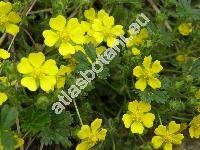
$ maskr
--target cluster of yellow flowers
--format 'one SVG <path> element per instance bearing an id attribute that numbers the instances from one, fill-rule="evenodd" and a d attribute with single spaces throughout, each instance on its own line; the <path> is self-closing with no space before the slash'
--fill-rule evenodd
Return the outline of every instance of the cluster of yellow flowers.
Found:
<path id="1" fill-rule="evenodd" d="M 21 20 L 20 16 L 14 11 L 12 11 L 12 4 L 9 2 L 0 1 L 0 31 L 3 32 L 5 31 L 10 34 L 13 35 L 17 34 L 19 31 L 19 27 L 15 24 L 18 24 Z"/>

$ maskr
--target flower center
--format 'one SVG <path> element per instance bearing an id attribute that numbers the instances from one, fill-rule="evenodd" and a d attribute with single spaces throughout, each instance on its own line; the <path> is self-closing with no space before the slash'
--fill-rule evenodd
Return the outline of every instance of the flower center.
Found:
<path id="1" fill-rule="evenodd" d="M 144 113 L 138 113 L 140 112 L 133 114 L 133 116 L 134 120 L 140 122 L 142 118 L 143 114 Z"/>
<path id="2" fill-rule="evenodd" d="M 92 135 L 91 133 L 89 139 L 93 142 L 97 142 L 98 141 L 98 137 L 97 134 L 92 133 Z"/>
<path id="3" fill-rule="evenodd" d="M 67 41 L 65 40 L 69 40 L 70 37 L 69 36 L 68 32 L 64 30 L 60 32 L 59 31 L 59 36 L 62 40 Z"/>
<path id="4" fill-rule="evenodd" d="M 32 73 L 32 76 L 37 79 L 40 79 L 43 75 L 41 68 L 35 68 Z"/>

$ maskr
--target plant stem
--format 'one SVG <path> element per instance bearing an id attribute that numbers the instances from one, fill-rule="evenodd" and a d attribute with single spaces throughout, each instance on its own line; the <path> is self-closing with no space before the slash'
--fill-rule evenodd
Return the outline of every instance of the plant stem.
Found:
<path id="1" fill-rule="evenodd" d="M 83 126 L 82 118 L 81 117 L 76 103 L 75 99 L 72 100 L 76 110 L 76 112 L 78 116 L 81 126 Z"/>
<path id="2" fill-rule="evenodd" d="M 1 46 L 3 42 L 6 37 L 6 33 L 5 31 L 0 39 L 0 46 Z"/>
<path id="3" fill-rule="evenodd" d="M 158 114 L 159 121 L 162 126 L 162 121 L 160 115 Z"/>

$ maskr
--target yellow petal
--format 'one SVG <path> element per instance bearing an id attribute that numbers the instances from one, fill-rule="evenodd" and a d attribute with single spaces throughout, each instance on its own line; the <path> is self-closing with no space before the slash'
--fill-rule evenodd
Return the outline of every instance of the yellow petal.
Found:
<path id="1" fill-rule="evenodd" d="M 124 114 L 122 119 L 126 128 L 129 128 L 133 120 L 132 116 L 128 114 Z"/>
<path id="2" fill-rule="evenodd" d="M 138 101 L 136 100 L 132 102 L 130 102 L 129 101 L 128 110 L 132 112 L 137 112 L 138 110 Z"/>
<path id="3" fill-rule="evenodd" d="M 98 119 L 98 118 L 94 120 L 91 124 L 91 129 L 94 134 L 99 128 L 100 128 L 102 123 L 102 119 Z"/>
<path id="4" fill-rule="evenodd" d="M 152 72 L 154 73 L 158 73 L 164 68 L 160 65 L 160 61 L 156 60 L 152 65 Z"/>
<path id="5" fill-rule="evenodd" d="M 154 136 L 152 139 L 152 143 L 154 148 L 157 149 L 161 147 L 164 141 L 162 137 L 158 136 Z"/>
<path id="6" fill-rule="evenodd" d="M 149 69 L 152 61 L 152 57 L 150 56 L 146 57 L 146 55 L 143 61 L 143 66 L 147 69 Z"/>
<path id="7" fill-rule="evenodd" d="M 109 47 L 113 47 L 115 43 L 116 40 L 117 39 L 111 36 L 109 37 L 107 37 L 107 46 Z"/>
<path id="8" fill-rule="evenodd" d="M 175 136 L 174 134 L 172 140 L 173 144 L 180 145 L 182 142 L 183 137 L 184 138 L 183 134 L 176 134 Z"/>
<path id="9" fill-rule="evenodd" d="M 0 104 L 1 106 L 3 102 L 5 102 L 8 98 L 6 94 L 1 92 L 0 93 Z"/>
<path id="10" fill-rule="evenodd" d="M 148 80 L 148 84 L 154 89 L 156 89 L 161 87 L 161 82 L 156 78 L 151 78 Z"/>
<path id="11" fill-rule="evenodd" d="M 22 77 L 21 84 L 25 87 L 26 87 L 31 91 L 36 91 L 37 89 L 37 87 L 35 79 L 32 77 L 24 77 L 23 79 Z"/>
<path id="12" fill-rule="evenodd" d="M 59 49 L 59 53 L 64 56 L 68 55 L 69 54 L 73 54 L 77 51 L 75 51 L 75 47 L 73 46 L 69 43 L 64 43 L 64 42 L 60 45 Z"/>
<path id="13" fill-rule="evenodd" d="M 0 49 L 0 58 L 5 59 L 9 58 L 10 57 L 10 53 L 3 49 Z"/>
<path id="14" fill-rule="evenodd" d="M 144 75 L 143 69 L 139 66 L 136 66 L 133 70 L 133 75 L 137 77 L 140 77 Z"/>
<path id="15" fill-rule="evenodd" d="M 90 8 L 90 9 L 84 11 L 84 16 L 87 18 L 85 19 L 91 20 L 95 19 L 95 12 L 94 8 Z"/>
<path id="16" fill-rule="evenodd" d="M 66 73 L 69 74 L 75 69 L 71 66 L 67 66 L 61 65 L 59 70 L 58 71 L 58 75 L 65 75 Z"/>
<path id="17" fill-rule="evenodd" d="M 0 1 L 0 14 L 8 14 L 10 12 L 12 8 L 12 4 L 9 2 Z"/>
<path id="18" fill-rule="evenodd" d="M 102 31 L 104 27 L 103 26 L 101 21 L 97 19 L 95 19 L 92 25 L 92 29 L 95 31 Z"/>
<path id="19" fill-rule="evenodd" d="M 58 40 L 59 39 L 58 35 L 54 32 L 50 30 L 46 30 L 44 31 L 43 32 L 43 37 L 45 38 L 44 42 L 47 46 L 51 47 L 51 46 L 55 45 L 55 44 Z"/>
<path id="20" fill-rule="evenodd" d="M 139 101 L 138 106 L 138 110 L 141 112 L 149 112 L 151 109 L 151 105 L 150 104 L 143 101 Z"/>
<path id="21" fill-rule="evenodd" d="M 84 139 L 89 137 L 90 135 L 90 127 L 88 125 L 84 125 L 80 128 L 82 129 L 77 133 L 77 135 L 80 139 Z"/>
<path id="22" fill-rule="evenodd" d="M 16 35 L 19 31 L 19 27 L 18 26 L 14 24 L 8 24 L 10 23 L 6 24 L 5 28 L 6 26 L 6 32 L 12 35 Z"/>
<path id="23" fill-rule="evenodd" d="M 35 67 L 40 67 L 43 63 L 45 61 L 45 57 L 43 53 L 41 52 L 37 52 L 39 53 L 33 53 L 29 54 L 28 59 L 31 64 Z"/>
<path id="24" fill-rule="evenodd" d="M 21 21 L 21 17 L 15 12 L 10 12 L 8 16 L 8 20 L 13 23 L 19 23 Z"/>
<path id="25" fill-rule="evenodd" d="M 165 150 L 172 150 L 172 143 L 168 143 L 170 142 L 166 143 L 164 147 L 162 148 Z"/>
<path id="26" fill-rule="evenodd" d="M 142 120 L 145 127 L 150 128 L 153 126 L 153 122 L 155 118 L 155 115 L 151 113 L 146 113 L 148 114 L 144 114 L 142 117 Z"/>
<path id="27" fill-rule="evenodd" d="M 81 143 L 77 145 L 76 150 L 88 150 L 96 144 L 94 143 L 92 143 L 88 141 L 85 141 L 81 142 Z"/>
<path id="28" fill-rule="evenodd" d="M 109 16 L 108 13 L 106 13 L 104 9 L 101 9 L 100 12 L 99 10 L 97 15 L 99 20 L 100 18 L 101 22 L 104 18 L 104 17 Z"/>
<path id="29" fill-rule="evenodd" d="M 55 86 L 56 82 L 56 78 L 53 76 L 45 76 L 40 79 L 40 83 L 41 89 L 47 92 L 49 91 Z"/>
<path id="30" fill-rule="evenodd" d="M 75 31 L 73 30 L 79 26 L 81 27 L 79 23 L 77 18 L 73 18 L 69 19 L 69 20 L 67 24 L 66 30 L 71 33 L 71 32 Z"/>
<path id="31" fill-rule="evenodd" d="M 46 74 L 47 75 L 52 75 L 52 76 L 57 74 L 58 72 L 58 67 L 56 65 L 56 61 L 55 61 L 51 59 L 50 59 L 46 61 L 42 67 L 42 72 Z"/>
<path id="32" fill-rule="evenodd" d="M 133 49 L 132 47 L 132 51 L 133 55 L 139 55 L 141 53 L 140 50 L 134 47 Z"/>
<path id="33" fill-rule="evenodd" d="M 107 27 L 112 27 L 110 26 L 114 25 L 114 17 L 110 16 L 110 17 L 107 16 L 103 18 L 103 24 Z"/>
<path id="34" fill-rule="evenodd" d="M 101 130 L 97 135 L 99 140 L 105 140 L 106 135 L 107 131 L 106 129 L 101 129 Z"/>
<path id="35" fill-rule="evenodd" d="M 56 86 L 58 89 L 63 88 L 65 84 L 65 77 L 57 77 Z"/>
<path id="36" fill-rule="evenodd" d="M 22 73 L 23 74 L 28 74 L 32 72 L 33 70 L 33 68 L 30 63 L 28 59 L 24 57 L 24 58 L 21 59 L 19 65 L 18 63 L 17 68 L 18 72 Z"/>
<path id="37" fill-rule="evenodd" d="M 195 130 L 193 126 L 189 128 L 190 137 L 193 138 L 195 137 Z"/>
<path id="38" fill-rule="evenodd" d="M 49 22 L 50 27 L 53 29 L 57 30 L 58 31 L 62 31 L 64 28 L 66 24 L 66 20 L 64 16 L 60 15 L 59 15 L 55 18 L 51 18 Z"/>
<path id="39" fill-rule="evenodd" d="M 101 43 L 102 42 L 104 38 L 103 34 L 99 33 L 100 32 L 95 32 L 93 35 L 93 36 L 97 43 Z"/>
<path id="40" fill-rule="evenodd" d="M 146 80 L 147 79 L 141 78 L 137 81 L 136 80 L 135 87 L 137 89 L 141 89 L 139 90 L 144 91 L 147 85 Z"/>
<path id="41" fill-rule="evenodd" d="M 166 126 L 160 125 L 154 130 L 156 131 L 154 131 L 156 135 L 166 135 L 167 130 L 166 132 Z"/>
<path id="42" fill-rule="evenodd" d="M 168 129 L 170 134 L 171 133 L 175 133 L 179 131 L 180 129 L 180 124 L 176 124 L 175 121 L 171 121 L 169 124 Z"/>
<path id="43" fill-rule="evenodd" d="M 106 47 L 104 46 L 100 46 L 96 48 L 96 53 L 100 55 L 101 54 L 106 50 Z"/>
<path id="44" fill-rule="evenodd" d="M 119 25 L 115 25 L 111 30 L 111 33 L 115 35 L 115 36 L 119 36 L 124 35 L 123 26 Z"/>
<path id="45" fill-rule="evenodd" d="M 131 126 L 131 132 L 133 133 L 137 133 L 142 134 L 144 129 L 143 125 L 139 122 L 134 122 Z"/>

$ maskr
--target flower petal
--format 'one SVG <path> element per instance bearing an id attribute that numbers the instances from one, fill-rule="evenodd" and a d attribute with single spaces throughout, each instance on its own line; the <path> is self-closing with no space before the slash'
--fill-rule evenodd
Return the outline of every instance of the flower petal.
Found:
<path id="1" fill-rule="evenodd" d="M 12 35 L 16 35 L 19 31 L 19 27 L 17 25 L 8 23 L 8 24 L 5 25 L 6 28 L 6 32 Z"/>
<path id="2" fill-rule="evenodd" d="M 141 112 L 149 112 L 151 109 L 151 105 L 148 103 L 143 101 L 139 101 L 138 106 L 138 110 Z"/>
<path id="3" fill-rule="evenodd" d="M 69 54 L 74 54 L 76 51 L 74 46 L 69 43 L 64 43 L 64 42 L 60 45 L 59 49 L 59 53 L 64 56 L 65 56 Z"/>
<path id="4" fill-rule="evenodd" d="M 160 65 L 160 61 L 156 60 L 152 65 L 152 72 L 154 73 L 158 73 L 164 68 Z"/>
<path id="5" fill-rule="evenodd" d="M 91 124 L 91 129 L 93 133 L 96 133 L 99 128 L 100 128 L 102 123 L 102 119 L 98 119 L 98 118 L 94 120 Z"/>
<path id="6" fill-rule="evenodd" d="M 24 77 L 23 79 L 22 77 L 21 84 L 25 87 L 26 87 L 31 91 L 36 91 L 37 89 L 38 88 L 36 83 L 35 78 L 31 77 Z"/>
<path id="7" fill-rule="evenodd" d="M 152 59 L 151 55 L 147 57 L 145 55 L 145 57 L 143 61 L 143 66 L 147 69 L 149 69 L 152 61 Z"/>
<path id="8" fill-rule="evenodd" d="M 133 112 L 133 113 L 138 111 L 138 101 L 136 100 L 132 102 L 129 102 L 128 109 L 129 111 Z"/>
<path id="9" fill-rule="evenodd" d="M 82 129 L 77 133 L 77 135 L 80 139 L 84 139 L 90 136 L 90 127 L 88 125 L 84 125 L 80 128 Z"/>
<path id="10" fill-rule="evenodd" d="M 66 20 L 64 16 L 60 15 L 59 15 L 55 18 L 51 18 L 49 22 L 50 27 L 53 29 L 57 30 L 58 31 L 62 31 L 64 28 L 66 24 Z"/>
<path id="11" fill-rule="evenodd" d="M 33 70 L 33 68 L 30 63 L 28 59 L 29 58 L 25 58 L 25 57 L 21 59 L 19 64 L 17 66 L 18 73 L 19 72 L 23 74 L 28 74 L 32 72 Z"/>
<path id="12" fill-rule="evenodd" d="M 162 148 L 165 150 L 172 150 L 172 143 L 168 143 L 170 142 L 166 143 L 164 147 Z"/>
<path id="13" fill-rule="evenodd" d="M 115 35 L 115 36 L 119 36 L 124 35 L 123 26 L 121 25 L 116 25 L 111 29 L 111 33 Z"/>
<path id="14" fill-rule="evenodd" d="M 156 131 L 154 131 L 156 135 L 166 135 L 167 130 L 166 132 L 166 126 L 160 125 L 154 130 Z"/>
<path id="15" fill-rule="evenodd" d="M 85 141 L 81 142 L 81 143 L 77 145 L 76 150 L 88 150 L 96 144 L 94 143 L 92 143 L 88 141 Z"/>
<path id="16" fill-rule="evenodd" d="M 156 78 L 151 78 L 148 80 L 148 84 L 154 89 L 160 88 L 161 87 L 161 83 L 160 80 L 159 80 Z"/>
<path id="17" fill-rule="evenodd" d="M 112 27 L 110 26 L 114 25 L 114 17 L 110 16 L 111 17 L 107 16 L 106 16 L 103 18 L 103 22 L 104 26 L 108 27 Z"/>
<path id="18" fill-rule="evenodd" d="M 175 134 L 177 135 L 173 135 L 172 142 L 177 145 L 180 145 L 182 142 L 183 137 L 184 138 L 183 134 Z"/>
<path id="19" fill-rule="evenodd" d="M 46 30 L 44 31 L 43 32 L 43 37 L 45 38 L 44 42 L 47 46 L 52 47 L 54 44 L 55 46 L 55 44 L 58 40 L 59 39 L 58 35 L 54 32 L 50 30 Z"/>
<path id="20" fill-rule="evenodd" d="M 5 59 L 9 58 L 10 57 L 10 53 L 3 49 L 0 49 L 0 58 Z"/>
<path id="21" fill-rule="evenodd" d="M 46 61 L 42 67 L 42 72 L 48 75 L 52 75 L 52 76 L 57 74 L 58 72 L 58 67 L 56 65 L 56 61 L 51 59 L 50 59 Z"/>
<path id="22" fill-rule="evenodd" d="M 116 39 L 115 37 L 109 36 L 111 37 L 107 37 L 107 46 L 109 47 L 113 47 L 115 43 Z"/>
<path id="23" fill-rule="evenodd" d="M 9 2 L 0 1 L 0 14 L 8 14 L 10 12 L 12 8 L 12 4 Z"/>
<path id="24" fill-rule="evenodd" d="M 40 83 L 41 89 L 47 92 L 49 91 L 55 86 L 56 82 L 56 77 L 52 76 L 45 76 L 40 79 Z"/>
<path id="25" fill-rule="evenodd" d="M 13 23 L 19 23 L 21 21 L 21 17 L 19 16 L 20 15 L 15 12 L 10 12 L 8 16 L 8 20 Z"/>
<path id="26" fill-rule="evenodd" d="M 150 128 L 153 126 L 153 122 L 155 118 L 155 115 L 151 113 L 146 113 L 148 114 L 144 114 L 142 118 L 143 123 L 145 127 Z"/>
<path id="27" fill-rule="evenodd" d="M 94 20 L 95 18 L 95 12 L 94 8 L 90 8 L 90 9 L 84 11 L 84 15 L 86 18 L 86 19 L 90 20 Z"/>
<path id="28" fill-rule="evenodd" d="M 140 66 L 136 66 L 133 70 L 133 75 L 137 77 L 142 77 L 140 76 L 144 75 L 144 73 L 141 67 Z"/>
<path id="29" fill-rule="evenodd" d="M 6 94 L 1 92 L 0 93 L 0 104 L 1 106 L 3 102 L 5 102 L 8 98 Z"/>
<path id="30" fill-rule="evenodd" d="M 133 120 L 132 116 L 128 114 L 124 114 L 122 119 L 126 128 L 129 128 L 130 127 Z"/>
<path id="31" fill-rule="evenodd" d="M 162 137 L 158 136 L 155 136 L 153 137 L 151 142 L 152 142 L 154 148 L 157 149 L 161 147 L 164 141 Z"/>
<path id="32" fill-rule="evenodd" d="M 139 122 L 134 122 L 131 126 L 131 132 L 133 133 L 137 133 L 142 134 L 144 129 L 143 125 Z"/>
<path id="33" fill-rule="evenodd" d="M 137 82 L 136 80 L 135 87 L 137 89 L 141 89 L 139 90 L 144 91 L 147 85 L 146 79 L 142 78 L 140 78 Z"/>
<path id="34" fill-rule="evenodd" d="M 101 129 L 101 131 L 97 134 L 99 135 L 97 135 L 99 140 L 105 140 L 106 135 L 107 131 L 106 129 Z"/>
<path id="35" fill-rule="evenodd" d="M 169 124 L 168 129 L 170 134 L 171 132 L 171 134 L 174 133 L 175 133 L 179 131 L 180 129 L 180 124 L 176 124 L 175 121 L 171 121 Z"/>
<path id="36" fill-rule="evenodd" d="M 29 54 L 28 59 L 31 64 L 35 67 L 40 67 L 43 63 L 45 61 L 45 57 L 43 53 L 41 52 L 37 52 L 39 53 L 33 53 Z"/>

